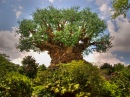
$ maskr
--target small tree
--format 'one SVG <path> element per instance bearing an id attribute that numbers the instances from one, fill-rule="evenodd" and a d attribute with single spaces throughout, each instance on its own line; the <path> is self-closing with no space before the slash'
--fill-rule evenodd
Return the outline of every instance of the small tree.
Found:
<path id="1" fill-rule="evenodd" d="M 20 22 L 19 23 L 19 28 L 18 32 L 21 36 L 20 35 L 19 43 L 17 46 L 21 51 L 26 50 L 24 51 L 29 51 L 30 49 L 35 50 L 45 51 L 47 49 L 48 53 L 52 59 L 51 61 L 51 65 L 54 65 L 60 63 L 67 63 L 73 60 L 82 60 L 83 58 L 82 53 L 85 51 L 87 54 L 92 51 L 103 52 L 107 51 L 108 48 L 112 47 L 111 42 L 111 38 L 109 34 L 104 34 L 104 30 L 106 29 L 106 25 L 105 21 L 101 20 L 96 13 L 92 13 L 89 8 L 85 8 L 79 11 L 79 7 L 74 7 L 67 9 L 58 9 L 51 6 L 48 7 L 43 9 L 37 9 L 33 14 L 33 19 L 24 19 Z"/>
<path id="2" fill-rule="evenodd" d="M 112 75 L 110 74 L 114 72 L 112 65 L 111 65 L 108 63 L 104 63 L 100 68 L 101 70 L 105 70 L 107 75 Z"/>
<path id="3" fill-rule="evenodd" d="M 37 72 L 38 64 L 37 64 L 35 59 L 31 56 L 26 56 L 25 59 L 24 57 L 22 61 L 23 67 L 24 70 L 23 70 L 26 76 L 31 77 L 29 78 L 34 78 L 36 76 Z"/>
<path id="4" fill-rule="evenodd" d="M 41 72 L 47 69 L 45 65 L 43 64 L 39 66 L 38 67 L 38 72 Z"/>

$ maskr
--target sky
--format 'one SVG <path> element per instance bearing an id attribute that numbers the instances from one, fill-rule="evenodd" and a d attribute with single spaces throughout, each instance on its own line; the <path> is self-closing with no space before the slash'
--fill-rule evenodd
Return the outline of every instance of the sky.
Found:
<path id="1" fill-rule="evenodd" d="M 47 53 L 47 51 L 43 52 L 39 53 L 41 54 L 32 51 L 28 52 L 21 52 L 17 49 L 16 48 L 16 44 L 18 43 L 19 37 L 20 36 L 16 35 L 16 30 L 19 25 L 18 26 L 18 21 L 20 21 L 23 19 L 31 19 L 32 17 L 31 18 L 32 13 L 36 11 L 37 8 L 44 8 L 51 5 L 58 8 L 69 8 L 73 6 L 80 6 L 81 9 L 87 7 L 91 8 L 91 12 L 96 12 L 100 18 L 106 21 L 107 27 L 106 32 L 111 34 L 110 35 L 114 37 L 113 42 L 112 40 L 113 47 L 110 49 L 105 53 L 97 53 L 95 52 L 85 56 L 84 57 L 85 60 L 90 62 L 94 62 L 94 63 L 99 65 L 106 62 L 112 64 L 120 63 L 127 64 L 125 65 L 130 64 L 130 12 L 127 13 L 127 17 L 125 19 L 123 16 L 119 16 L 119 17 L 115 19 L 111 19 L 111 16 L 113 13 L 111 6 L 111 0 L 0 0 L 0 53 L 4 53 L 10 56 L 10 60 L 15 63 L 17 64 L 21 64 L 22 59 L 26 56 L 30 55 L 34 57 L 40 65 L 45 63 L 46 67 L 50 65 L 51 58 L 50 57 Z"/>

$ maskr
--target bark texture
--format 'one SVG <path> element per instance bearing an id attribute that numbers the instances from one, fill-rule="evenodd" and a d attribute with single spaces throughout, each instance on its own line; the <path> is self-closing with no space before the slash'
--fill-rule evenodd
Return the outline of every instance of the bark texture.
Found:
<path id="1" fill-rule="evenodd" d="M 68 48 L 60 49 L 52 49 L 51 52 L 49 52 L 51 58 L 52 58 L 51 62 L 51 66 L 55 66 L 56 64 L 63 63 L 67 63 L 72 61 L 73 60 L 82 60 L 83 58 L 81 54 L 81 52 L 77 51 L 76 51 L 74 47 L 66 47 Z"/>

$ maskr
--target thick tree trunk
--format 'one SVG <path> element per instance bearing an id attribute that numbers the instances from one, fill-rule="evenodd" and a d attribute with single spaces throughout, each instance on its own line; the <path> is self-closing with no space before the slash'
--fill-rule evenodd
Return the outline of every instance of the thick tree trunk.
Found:
<path id="1" fill-rule="evenodd" d="M 63 63 L 67 63 L 72 61 L 73 60 L 82 60 L 83 58 L 83 56 L 82 56 L 80 51 L 77 50 L 73 47 L 69 47 L 62 49 L 56 48 L 50 51 L 49 53 L 52 60 L 51 59 L 51 63 L 50 67 L 54 67 L 56 64 Z"/>

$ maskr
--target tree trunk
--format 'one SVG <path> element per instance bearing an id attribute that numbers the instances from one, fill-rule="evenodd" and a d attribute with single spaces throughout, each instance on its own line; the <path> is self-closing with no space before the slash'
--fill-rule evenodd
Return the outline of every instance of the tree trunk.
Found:
<path id="1" fill-rule="evenodd" d="M 50 67 L 53 67 L 57 65 L 55 64 L 63 63 L 67 63 L 72 61 L 73 60 L 82 60 L 83 58 L 82 54 L 81 56 L 82 53 L 74 48 L 75 47 L 65 47 L 67 48 L 58 49 L 60 48 L 51 49 L 49 52 L 50 56 L 52 60 L 51 59 L 51 63 Z"/>

